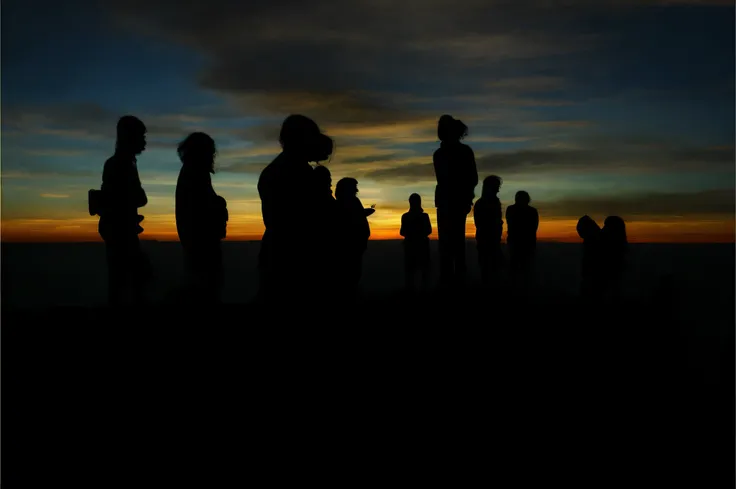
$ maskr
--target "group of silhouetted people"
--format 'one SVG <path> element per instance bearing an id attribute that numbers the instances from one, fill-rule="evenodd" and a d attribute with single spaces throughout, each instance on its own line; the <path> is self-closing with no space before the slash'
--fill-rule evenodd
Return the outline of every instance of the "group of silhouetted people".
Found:
<path id="1" fill-rule="evenodd" d="M 365 209 L 358 196 L 358 180 L 348 177 L 337 182 L 333 196 L 331 171 L 320 163 L 331 157 L 335 143 L 309 117 L 294 114 L 284 119 L 279 136 L 282 151 L 261 173 L 257 185 L 265 228 L 258 258 L 259 300 L 275 305 L 307 296 L 312 289 L 346 301 L 356 296 L 362 273 L 362 261 L 371 232 L 367 217 L 375 211 L 374 206 Z M 466 124 L 446 114 L 439 119 L 437 133 L 441 144 L 432 157 L 437 182 L 435 194 L 440 260 L 440 282 L 443 287 L 462 288 L 466 277 L 466 220 L 472 210 L 475 224 L 477 251 L 483 285 L 494 288 L 506 263 L 501 247 L 504 219 L 499 194 L 503 179 L 492 174 L 483 180 L 481 197 L 474 202 L 478 176 L 473 150 L 461 141 L 469 133 Z M 105 162 L 101 190 L 89 190 L 90 215 L 100 215 L 99 232 L 106 245 L 110 304 L 125 303 L 127 294 L 135 302 L 144 301 L 143 288 L 152 275 L 152 267 L 142 250 L 138 236 L 143 230 L 138 209 L 148 202 L 137 172 L 137 156 L 146 149 L 146 126 L 134 116 L 124 116 L 118 121 L 115 154 Z M 182 164 L 176 187 L 176 228 L 183 248 L 192 301 L 212 304 L 220 300 L 223 272 L 221 242 L 227 235 L 228 211 L 226 201 L 214 191 L 211 180 L 217 151 L 214 139 L 204 133 L 195 131 L 178 144 L 177 152 Z M 586 215 L 578 222 L 578 232 L 584 243 L 582 281 L 583 296 L 590 297 L 612 291 L 620 281 L 627 241 L 624 221 L 615 215 L 607 218 L 602 229 Z M 515 285 L 528 286 L 534 263 L 539 216 L 527 192 L 520 190 L 506 212 L 510 275 Z M 417 277 L 426 289 L 431 275 L 430 240 L 432 226 L 419 194 L 409 196 L 409 209 L 401 218 L 400 234 L 403 238 L 405 282 L 407 290 L 415 290 Z"/>

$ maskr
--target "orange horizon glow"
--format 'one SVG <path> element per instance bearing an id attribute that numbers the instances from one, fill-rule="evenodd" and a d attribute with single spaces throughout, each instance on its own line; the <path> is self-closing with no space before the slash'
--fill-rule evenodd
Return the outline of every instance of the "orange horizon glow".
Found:
<path id="1" fill-rule="evenodd" d="M 627 222 L 627 234 L 630 243 L 736 243 L 736 226 L 733 219 L 726 219 L 719 216 L 715 219 L 698 219 L 674 221 L 642 220 Z M 7 220 L 2 222 L 1 242 L 49 242 L 102 242 L 97 230 L 97 218 L 86 218 L 62 220 L 46 219 L 29 219 Z M 576 232 L 577 219 L 550 219 L 539 223 L 538 240 L 577 243 L 581 241 Z M 236 216 L 228 225 L 228 241 L 259 241 L 264 229 L 259 216 Z M 140 236 L 141 240 L 179 241 L 173 217 L 161 215 L 148 218 L 144 222 L 145 231 Z M 371 240 L 400 240 L 399 229 L 400 215 L 398 211 L 377 219 L 371 218 Z M 468 239 L 474 238 L 475 228 L 470 215 L 465 233 Z M 432 217 L 433 227 L 432 239 L 437 239 L 436 220 Z"/>

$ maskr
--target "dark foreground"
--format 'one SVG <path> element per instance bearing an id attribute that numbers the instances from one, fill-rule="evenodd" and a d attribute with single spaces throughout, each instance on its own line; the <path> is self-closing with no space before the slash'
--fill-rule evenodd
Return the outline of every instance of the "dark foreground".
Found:
<path id="1" fill-rule="evenodd" d="M 227 305 L 208 311 L 171 305 L 125 313 L 96 309 L 3 310 L 3 487 L 38 487 L 41 478 L 74 487 L 149 486 L 174 487 L 175 480 L 202 487 L 228 487 L 249 482 L 261 487 L 314 483 L 348 488 L 367 480 L 380 485 L 406 485 L 429 481 L 452 487 L 474 483 L 521 487 L 541 483 L 580 487 L 734 487 L 734 377 L 733 334 L 707 324 L 690 324 L 668 314 L 667 298 L 652 298 L 589 314 L 573 296 L 497 301 L 472 291 L 450 301 L 435 294 L 411 301 L 401 297 L 376 297 L 348 310 L 336 304 L 268 310 L 257 305 Z"/>

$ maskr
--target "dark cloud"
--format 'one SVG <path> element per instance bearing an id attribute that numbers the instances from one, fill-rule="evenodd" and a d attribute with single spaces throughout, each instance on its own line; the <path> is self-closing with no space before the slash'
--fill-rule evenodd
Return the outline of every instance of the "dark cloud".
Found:
<path id="1" fill-rule="evenodd" d="M 585 214 L 600 216 L 617 215 L 631 221 L 658 218 L 717 216 L 723 218 L 734 215 L 734 205 L 736 194 L 733 187 L 689 193 L 645 193 L 575 197 L 545 202 L 534 202 L 543 218 L 577 218 Z"/>
<path id="2" fill-rule="evenodd" d="M 11 141 L 15 136 L 32 135 L 42 135 L 73 139 L 111 141 L 116 138 L 116 126 L 118 119 L 127 113 L 113 112 L 95 103 L 80 103 L 76 104 L 59 104 L 43 106 L 2 106 L 2 119 L 3 141 Z M 200 115 L 192 115 L 191 114 L 131 114 L 139 117 L 147 127 L 149 140 L 153 148 L 159 143 L 170 144 L 172 140 L 179 140 L 194 130 L 203 130 L 208 123 L 208 119 Z"/>
<path id="3" fill-rule="evenodd" d="M 366 163 L 383 162 L 396 161 L 406 156 L 395 153 L 391 154 L 381 154 L 369 155 L 357 157 L 346 158 L 341 160 L 342 163 L 347 164 L 355 164 Z"/>
<path id="4" fill-rule="evenodd" d="M 696 148 L 634 149 L 624 146 L 617 149 L 597 148 L 575 149 L 534 149 L 505 152 L 493 152 L 476 158 L 477 167 L 480 174 L 496 173 L 501 175 L 547 173 L 577 171 L 586 172 L 615 171 L 642 172 L 699 170 L 697 171 L 728 170 L 733 168 L 734 152 L 732 148 Z M 430 181 L 434 179 L 433 165 L 429 164 L 414 164 L 366 172 L 365 177 L 380 181 L 412 182 L 419 180 Z"/>
<path id="5" fill-rule="evenodd" d="M 362 0 L 348 2 L 314 1 L 233 2 L 228 0 L 212 0 L 204 7 L 196 3 L 128 0 L 109 3 L 114 18 L 131 29 L 194 47 L 209 61 L 198 80 L 202 87 L 233 96 L 250 113 L 259 110 L 274 113 L 306 112 L 325 124 L 350 122 L 364 124 L 408 120 L 426 115 L 406 98 L 387 96 L 410 86 L 414 94 L 482 95 L 491 90 L 542 92 L 559 88 L 559 81 L 548 74 L 530 82 L 527 64 L 523 78 L 501 65 L 507 61 L 546 59 L 593 48 L 595 37 L 579 18 L 588 14 L 586 10 L 559 9 L 549 2 L 468 0 L 459 7 L 454 1 L 412 0 L 402 2 Z M 518 84 L 502 80 L 512 76 Z"/>

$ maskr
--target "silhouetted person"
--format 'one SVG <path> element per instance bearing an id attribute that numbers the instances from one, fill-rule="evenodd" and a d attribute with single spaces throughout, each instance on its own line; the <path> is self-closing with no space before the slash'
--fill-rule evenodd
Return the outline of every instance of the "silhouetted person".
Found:
<path id="1" fill-rule="evenodd" d="M 434 169 L 437 182 L 435 197 L 440 255 L 440 277 L 442 285 L 463 284 L 466 273 L 465 250 L 466 244 L 465 233 L 466 219 L 473 206 L 474 190 L 478 182 L 478 177 L 473 150 L 460 141 L 467 135 L 468 128 L 465 124 L 449 115 L 442 115 L 438 123 L 438 137 L 441 142 L 440 148 L 436 150 L 433 156 Z"/>
<path id="2" fill-rule="evenodd" d="M 515 281 L 521 281 L 523 285 L 528 284 L 536 250 L 536 238 L 539 222 L 539 217 L 537 209 L 529 205 L 531 199 L 527 191 L 518 191 L 515 196 L 515 204 L 510 205 L 506 210 L 507 242 L 509 253 L 511 274 Z"/>
<path id="3" fill-rule="evenodd" d="M 616 301 L 620 298 L 623 274 L 626 262 L 626 256 L 628 249 L 628 244 L 625 223 L 621 217 L 617 216 L 610 216 L 605 219 L 603 228 L 601 232 L 603 260 L 603 274 L 604 286 L 608 297 L 612 300 Z"/>
<path id="4" fill-rule="evenodd" d="M 123 116 L 117 123 L 116 149 L 114 155 L 105 162 L 102 179 L 98 230 L 106 245 L 108 276 L 108 298 L 111 305 L 122 304 L 127 293 L 131 294 L 133 302 L 144 302 L 144 286 L 150 275 L 150 263 L 141 248 L 138 235 L 144 230 L 140 224 L 144 217 L 138 214 L 138 208 L 147 205 L 147 197 L 142 187 L 138 173 L 136 156 L 142 153 L 146 146 L 146 126 L 135 116 Z"/>
<path id="5" fill-rule="evenodd" d="M 343 178 L 337 183 L 335 192 L 337 208 L 338 228 L 339 236 L 337 241 L 339 258 L 338 269 L 339 280 L 338 286 L 342 292 L 349 295 L 356 293 L 362 274 L 362 261 L 370 235 L 370 226 L 366 217 L 374 212 L 373 208 L 365 209 L 358 196 L 357 180 L 353 178 Z"/>
<path id="6" fill-rule="evenodd" d="M 302 115 L 291 115 L 283 122 L 279 138 L 283 150 L 261 173 L 258 184 L 258 189 L 262 204 L 262 214 L 265 227 L 259 257 L 260 297 L 269 300 L 299 300 L 303 295 L 315 269 L 312 255 L 317 243 L 318 217 L 315 213 L 317 207 L 318 193 L 313 170 L 309 163 L 323 161 L 330 157 L 333 147 L 333 141 L 322 133 L 314 121 Z"/>
<path id="7" fill-rule="evenodd" d="M 478 254 L 478 259 L 481 270 L 481 276 L 484 286 L 489 287 L 496 283 L 501 270 L 503 259 L 501 248 L 501 242 L 503 226 L 503 216 L 501 204 L 497 195 L 502 184 L 501 178 L 494 175 L 484 178 L 481 198 L 476 201 L 473 211 L 476 230 L 476 242 Z"/>
<path id="8" fill-rule="evenodd" d="M 175 214 L 178 235 L 184 250 L 185 264 L 191 278 L 196 300 L 206 303 L 219 302 L 222 285 L 222 259 L 221 240 L 225 238 L 228 216 L 225 199 L 217 195 L 213 189 L 210 174 L 214 174 L 214 164 L 216 153 L 215 141 L 205 133 L 194 132 L 178 145 L 178 152 L 182 165 L 177 182 Z"/>
<path id="9" fill-rule="evenodd" d="M 579 219 L 577 226 L 577 231 L 583 242 L 583 249 L 581 267 L 581 294 L 584 299 L 595 299 L 599 298 L 602 292 L 602 276 L 603 272 L 602 265 L 602 245 L 601 228 L 594 220 L 587 215 Z"/>
<path id="10" fill-rule="evenodd" d="M 415 193 L 409 197 L 410 210 L 402 215 L 401 222 L 400 235 L 406 239 L 403 240 L 406 290 L 414 290 L 415 277 L 418 272 L 421 276 L 421 282 L 425 289 L 428 285 L 431 267 L 430 258 L 430 242 L 429 237 L 432 232 L 432 226 L 428 215 L 421 206 L 421 196 Z"/>
<path id="11" fill-rule="evenodd" d="M 319 288 L 325 293 L 334 288 L 334 278 L 332 274 L 338 248 L 337 241 L 339 234 L 337 215 L 337 204 L 332 191 L 332 179 L 330 170 L 326 166 L 318 165 L 314 168 L 314 179 L 316 195 L 316 205 L 313 211 L 316 215 L 316 224 L 317 228 L 315 232 L 317 241 L 314 257 L 318 268 L 315 279 L 320 282 Z"/>

